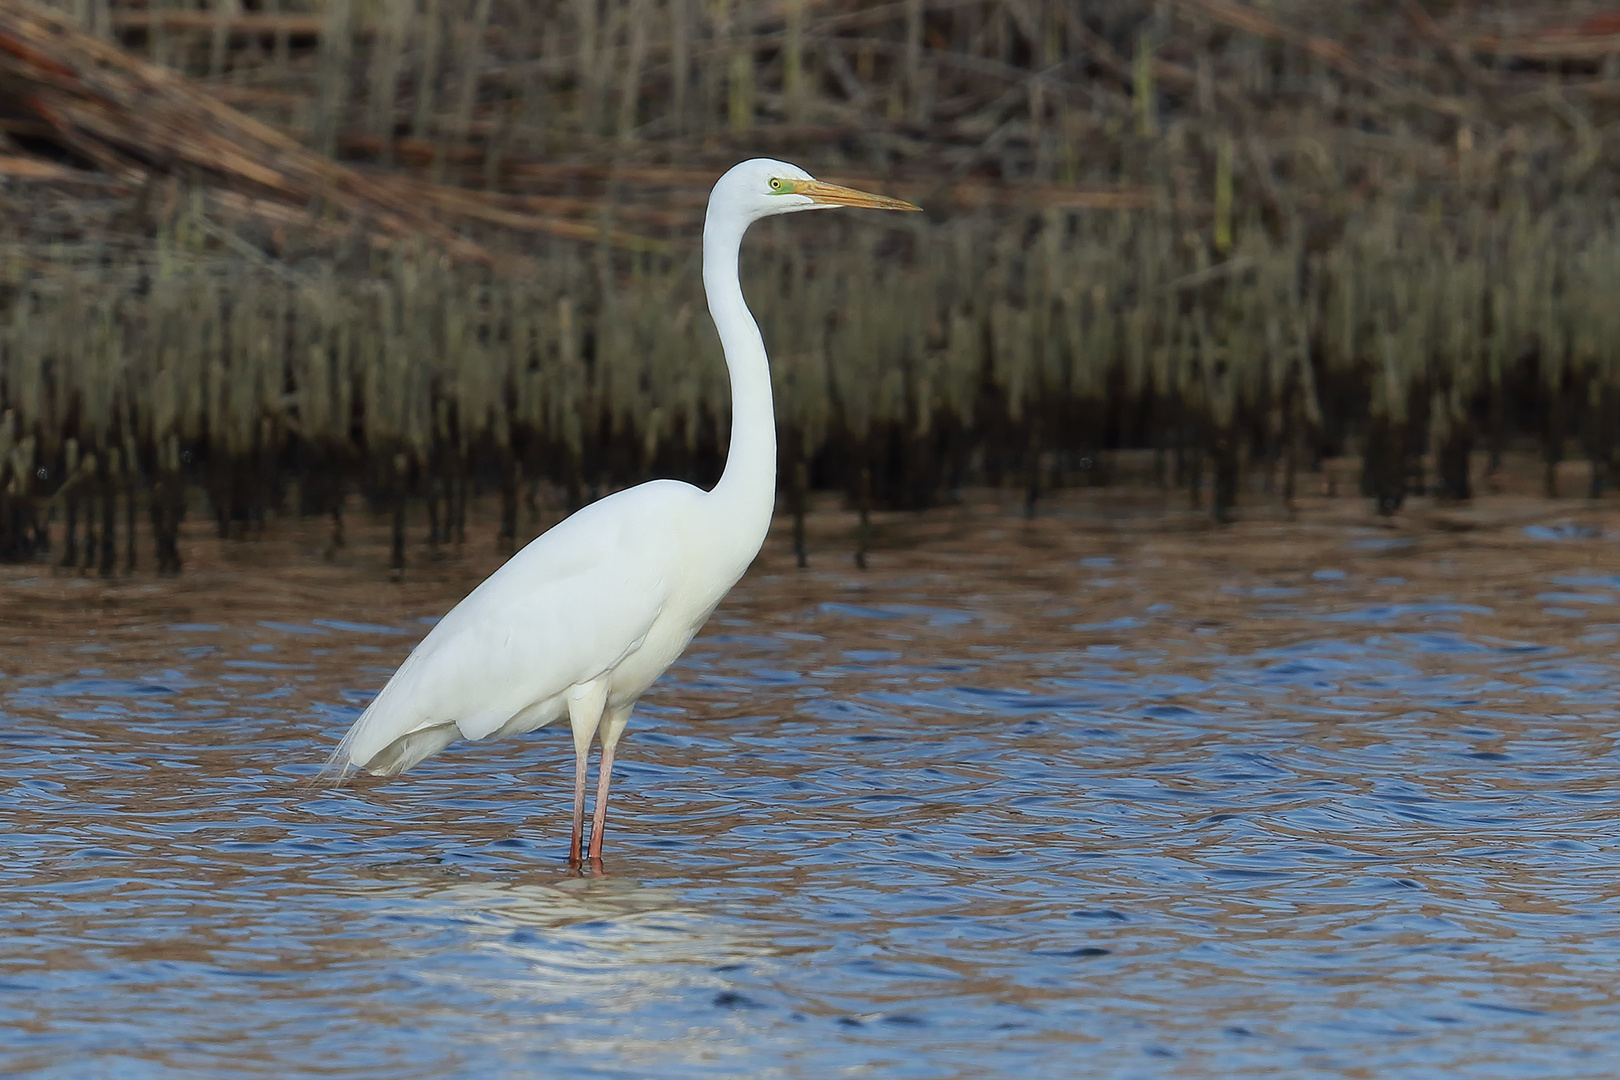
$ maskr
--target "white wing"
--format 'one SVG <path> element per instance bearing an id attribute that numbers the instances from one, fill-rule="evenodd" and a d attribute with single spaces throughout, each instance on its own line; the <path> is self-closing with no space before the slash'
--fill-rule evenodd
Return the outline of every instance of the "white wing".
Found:
<path id="1" fill-rule="evenodd" d="M 673 481 L 658 481 L 622 491 L 580 510 L 528 544 L 451 610 L 415 648 L 340 743 L 329 767 L 365 766 L 399 740 L 432 730 L 426 745 L 376 770 L 398 772 L 448 744 L 457 736 L 477 740 L 494 733 L 520 713 L 559 698 L 570 687 L 608 672 L 644 639 L 682 576 L 685 522 L 699 490 Z M 534 727 L 555 718 L 555 713 L 535 716 Z"/>

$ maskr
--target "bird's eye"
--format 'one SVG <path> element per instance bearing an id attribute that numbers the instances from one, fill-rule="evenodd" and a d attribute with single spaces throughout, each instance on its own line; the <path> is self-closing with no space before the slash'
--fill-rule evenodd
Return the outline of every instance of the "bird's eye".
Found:
<path id="1" fill-rule="evenodd" d="M 786 188 L 786 182 L 780 178 L 771 178 L 769 185 L 773 193 L 782 193 Z"/>

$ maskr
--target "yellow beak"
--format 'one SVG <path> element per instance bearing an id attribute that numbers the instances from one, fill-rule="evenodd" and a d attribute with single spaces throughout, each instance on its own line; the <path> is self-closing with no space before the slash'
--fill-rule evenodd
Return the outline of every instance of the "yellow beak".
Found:
<path id="1" fill-rule="evenodd" d="M 805 181 L 794 181 L 793 192 L 810 197 L 816 204 L 905 211 L 920 211 L 921 208 L 906 201 L 813 180 Z"/>

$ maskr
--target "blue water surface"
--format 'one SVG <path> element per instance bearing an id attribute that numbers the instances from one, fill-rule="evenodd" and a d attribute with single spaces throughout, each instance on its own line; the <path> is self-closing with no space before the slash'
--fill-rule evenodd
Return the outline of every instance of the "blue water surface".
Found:
<path id="1" fill-rule="evenodd" d="M 0 1075 L 37 1078 L 486 1077 L 1601 1077 L 1620 1067 L 1617 691 L 1620 581 L 1599 542 L 1572 538 L 1523 558 L 1446 539 L 1349 550 L 1337 539 L 1267 550 L 1268 533 L 1124 540 L 1077 531 L 1023 535 L 1005 521 L 975 544 L 876 553 L 864 575 L 828 558 L 804 574 L 770 551 L 642 706 L 620 751 L 604 874 L 571 875 L 564 862 L 572 753 L 565 731 L 451 749 L 403 777 L 336 788 L 311 783 L 323 756 L 412 644 L 472 579 L 386 596 L 371 578 L 211 610 L 206 581 L 128 598 L 83 620 L 24 618 L 42 602 L 77 611 L 79 585 L 50 580 L 11 595 L 1 682 Z"/>

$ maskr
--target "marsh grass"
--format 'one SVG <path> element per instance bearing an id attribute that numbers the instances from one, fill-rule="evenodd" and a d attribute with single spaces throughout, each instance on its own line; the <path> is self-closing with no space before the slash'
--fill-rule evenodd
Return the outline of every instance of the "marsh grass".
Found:
<path id="1" fill-rule="evenodd" d="M 134 523 L 144 507 L 162 572 L 179 571 L 178 522 L 199 488 L 222 536 L 243 535 L 278 513 L 328 514 L 340 546 L 346 495 L 356 490 L 397 523 L 393 564 L 405 566 L 407 501 L 425 503 L 430 545 L 460 542 L 471 494 L 499 494 L 502 543 L 515 545 L 542 489 L 569 507 L 654 474 L 712 480 L 727 444 L 726 378 L 703 306 L 694 244 L 708 183 L 737 157 L 763 151 L 925 204 L 927 217 L 770 222 L 745 253 L 746 287 L 774 357 L 785 507 L 801 516 L 811 489 L 843 489 L 863 525 L 873 509 L 929 506 L 971 482 L 1017 486 L 1032 514 L 1052 486 L 1115 482 L 1117 451 L 1152 450 L 1150 476 L 1226 520 L 1248 489 L 1286 500 L 1325 456 L 1359 456 L 1362 494 L 1390 514 L 1413 492 L 1470 499 L 1477 446 L 1497 461 L 1512 440 L 1536 440 L 1552 495 L 1564 456 L 1585 455 L 1595 497 L 1620 473 L 1614 437 L 1620 397 L 1620 232 L 1614 209 L 1620 37 L 1571 7 L 1388 11 L 1376 5 L 1056 2 L 745 3 L 686 0 L 367 0 L 193 7 L 151 2 L 58 4 L 88 35 L 120 45 L 365 177 L 366 198 L 296 199 L 251 186 L 223 149 L 170 166 L 132 134 L 8 102 L 0 297 L 0 556 L 110 573 L 134 568 Z M 388 225 L 387 205 L 436 224 L 426 233 Z"/>

